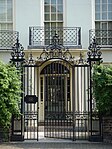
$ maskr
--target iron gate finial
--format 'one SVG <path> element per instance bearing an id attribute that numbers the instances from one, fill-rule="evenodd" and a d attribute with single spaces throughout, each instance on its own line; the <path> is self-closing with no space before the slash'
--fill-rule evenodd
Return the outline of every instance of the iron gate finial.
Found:
<path id="1" fill-rule="evenodd" d="M 88 62 L 93 61 L 94 62 L 98 61 L 100 63 L 102 59 L 101 57 L 102 53 L 101 50 L 100 52 L 101 47 L 97 45 L 96 39 L 94 36 L 93 40 L 94 41 L 90 44 L 88 48 L 90 50 L 87 52 L 88 58 Z"/>
<path id="2" fill-rule="evenodd" d="M 11 57 L 12 55 L 11 61 L 15 62 L 13 63 L 18 62 L 22 62 L 26 59 L 24 58 L 25 54 L 23 51 L 25 49 L 23 47 L 19 42 L 19 40 L 17 36 L 16 42 L 13 46 L 12 48 L 13 52 L 11 52 Z"/>

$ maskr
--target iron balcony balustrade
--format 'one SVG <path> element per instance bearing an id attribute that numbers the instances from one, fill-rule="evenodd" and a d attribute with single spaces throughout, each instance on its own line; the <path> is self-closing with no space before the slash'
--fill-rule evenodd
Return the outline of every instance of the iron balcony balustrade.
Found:
<path id="1" fill-rule="evenodd" d="M 112 46 L 112 30 L 102 30 L 93 29 L 89 30 L 89 44 L 90 42 L 90 45 L 95 37 L 96 41 L 97 45 L 98 45 L 103 48 L 111 48 Z"/>
<path id="2" fill-rule="evenodd" d="M 81 43 L 81 28 L 79 27 L 55 27 L 57 28 L 53 27 L 52 28 L 46 27 L 29 27 L 29 49 L 32 48 L 42 48 L 43 46 L 47 46 L 52 43 L 53 35 L 54 37 L 56 33 L 59 37 L 59 44 L 61 44 L 65 46 L 65 47 L 67 46 L 69 48 L 82 48 Z"/>
<path id="3" fill-rule="evenodd" d="M 19 38 L 19 32 L 11 30 L 0 30 L 0 50 L 12 50 L 12 46 L 16 43 L 17 38 Z"/>

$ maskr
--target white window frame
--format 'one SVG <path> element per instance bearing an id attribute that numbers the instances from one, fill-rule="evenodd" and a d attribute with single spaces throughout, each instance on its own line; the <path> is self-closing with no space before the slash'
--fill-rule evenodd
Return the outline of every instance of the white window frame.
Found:
<path id="1" fill-rule="evenodd" d="M 41 24 L 44 28 L 45 27 L 45 23 L 50 23 L 51 24 L 52 23 L 56 23 L 56 27 L 57 27 L 57 23 L 62 23 L 64 26 L 64 19 L 65 17 L 64 18 L 65 6 L 64 8 L 65 3 L 64 0 L 63 1 L 63 14 L 62 12 L 63 16 L 63 20 L 60 21 L 58 20 L 51 21 L 51 19 L 47 21 L 45 21 L 44 14 L 45 16 L 44 7 L 44 0 L 42 0 L 41 3 L 41 9 L 42 7 L 41 16 Z M 43 33 L 43 39 L 44 37 L 44 31 Z M 44 44 L 46 43 L 41 43 Z M 49 14 L 50 14 L 50 13 L 49 12 Z M 51 26 L 52 25 L 50 25 L 50 26 Z M 45 39 L 44 40 L 45 42 Z"/>
<path id="2" fill-rule="evenodd" d="M 112 19 L 109 19 L 108 14 L 108 12 L 112 12 L 112 11 L 109 11 L 108 8 L 108 0 L 107 1 L 107 3 L 105 3 L 107 7 L 107 11 L 105 11 L 106 13 L 107 19 L 103 19 L 102 16 L 103 15 L 102 6 L 103 2 L 102 4 L 102 0 L 100 0 L 100 11 L 99 9 L 100 15 L 100 19 L 96 19 L 95 17 L 95 21 L 106 21 L 110 20 L 111 22 Z M 95 0 L 94 2 L 94 8 L 96 5 Z M 96 15 L 96 12 L 95 13 Z"/>
<path id="3" fill-rule="evenodd" d="M 100 19 L 95 19 L 97 18 L 94 19 L 95 21 L 94 25 L 95 24 L 98 22 L 100 23 L 99 26 L 100 24 L 99 29 L 100 30 L 103 30 L 101 32 L 99 31 L 99 38 L 97 35 L 97 39 L 98 37 L 102 45 L 104 45 L 103 40 L 107 41 L 106 42 L 106 47 L 109 43 L 109 39 L 110 39 L 108 31 L 109 30 L 108 27 L 108 23 L 111 22 L 112 22 L 112 18 L 111 20 L 109 19 L 108 18 L 108 0 L 107 1 L 106 3 L 105 3 L 107 7 L 107 9 L 106 14 L 107 12 L 106 16 L 107 14 L 107 19 L 103 19 L 102 16 L 103 11 L 102 10 L 102 0 L 100 0 L 100 8 L 101 6 L 99 13 L 100 11 Z M 103 23 L 106 23 L 107 26 L 106 29 L 103 29 L 102 27 Z M 107 31 L 105 34 L 105 38 L 104 36 L 104 33 L 102 32 L 104 32 Z M 96 3 L 94 3 L 94 8 L 96 5 Z M 94 16 L 96 13 L 97 12 L 94 12 Z M 96 30 L 97 33 L 97 28 L 95 28 Z"/>
<path id="4" fill-rule="evenodd" d="M 7 7 L 8 9 L 7 4 L 7 0 L 5 0 L 6 8 L 5 6 L 6 16 L 6 20 L 4 21 L 0 21 L 0 30 L 8 30 L 6 29 L 11 30 L 13 30 L 13 1 L 15 0 L 12 0 L 12 21 L 8 21 L 7 18 Z M 1 26 L 2 24 L 6 25 L 5 29 L 2 29 Z M 12 25 L 11 29 L 8 29 L 8 24 L 12 24 Z"/>

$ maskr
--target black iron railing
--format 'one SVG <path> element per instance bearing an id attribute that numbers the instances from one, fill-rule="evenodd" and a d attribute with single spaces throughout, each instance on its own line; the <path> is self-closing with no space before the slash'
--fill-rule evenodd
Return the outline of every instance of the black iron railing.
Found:
<path id="1" fill-rule="evenodd" d="M 1 30 L 0 33 L 0 49 L 4 50 L 7 49 L 5 50 L 10 49 L 8 50 L 12 49 L 12 47 L 16 42 L 16 41 L 19 36 L 19 32 L 15 31 L 10 30 L 12 31 L 6 30 Z"/>
<path id="2" fill-rule="evenodd" d="M 53 36 L 56 34 L 59 36 L 59 44 L 63 44 L 64 46 L 68 46 L 72 47 L 70 46 L 80 47 L 81 45 L 81 28 L 79 27 L 63 27 L 63 28 L 61 27 L 55 28 L 33 27 L 29 27 L 29 47 L 37 47 L 46 46 L 52 43 Z"/>
<path id="3" fill-rule="evenodd" d="M 112 30 L 98 30 L 93 29 L 89 30 L 89 39 L 90 45 L 95 37 L 97 44 L 98 45 L 105 48 L 110 47 L 112 47 Z"/>

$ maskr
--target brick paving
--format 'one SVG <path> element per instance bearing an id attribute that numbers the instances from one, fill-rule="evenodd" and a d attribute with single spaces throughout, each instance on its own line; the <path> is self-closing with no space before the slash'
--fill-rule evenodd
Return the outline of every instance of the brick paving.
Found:
<path id="1" fill-rule="evenodd" d="M 77 142 L 69 142 L 71 141 L 67 142 L 69 141 L 65 142 L 66 141 L 60 142 L 62 141 L 58 142 L 37 142 L 31 141 L 29 142 L 18 142 L 4 143 L 0 144 L 0 149 L 112 149 L 112 144 L 100 143 L 84 142 L 78 141 L 80 142 L 75 141 Z"/>

